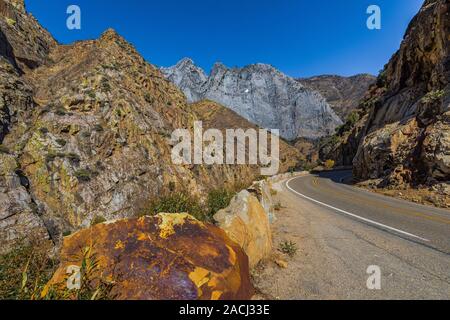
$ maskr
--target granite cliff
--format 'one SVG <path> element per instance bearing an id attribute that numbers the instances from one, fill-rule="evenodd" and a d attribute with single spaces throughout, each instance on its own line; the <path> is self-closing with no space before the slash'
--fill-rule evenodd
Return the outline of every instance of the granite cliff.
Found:
<path id="1" fill-rule="evenodd" d="M 208 99 L 219 103 L 229 108 L 249 121 L 261 127 L 280 130 L 280 135 L 287 140 L 294 140 L 300 137 L 304 138 L 315 139 L 334 133 L 336 127 L 343 123 L 321 95 L 282 73 L 270 65 L 262 64 L 251 65 L 241 68 L 228 68 L 219 62 L 215 64 L 209 76 L 200 68 L 195 65 L 191 59 L 185 58 L 172 67 L 161 69 L 164 75 L 184 92 L 190 102 L 196 102 L 204 99 Z"/>
<path id="2" fill-rule="evenodd" d="M 377 77 L 367 74 L 360 74 L 349 77 L 345 77 L 336 75 L 323 75 L 307 78 L 298 79 L 298 81 L 307 87 L 319 92 L 326 100 L 341 119 L 346 120 L 353 111 L 358 108 L 360 100 L 363 98 L 368 89 L 375 81 Z"/>

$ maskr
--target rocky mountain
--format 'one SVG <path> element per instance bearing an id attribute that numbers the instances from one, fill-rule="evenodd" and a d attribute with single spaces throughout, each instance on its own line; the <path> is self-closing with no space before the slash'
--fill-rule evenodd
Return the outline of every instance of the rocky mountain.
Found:
<path id="1" fill-rule="evenodd" d="M 382 188 L 410 188 L 436 190 L 447 199 L 450 195 L 450 72 L 450 2 L 443 0 L 427 0 L 409 25 L 400 48 L 393 56 L 379 76 L 375 84 L 370 88 L 361 102 L 356 116 L 345 124 L 335 136 L 327 139 L 321 149 L 322 159 L 333 158 L 340 164 L 353 164 L 354 178 L 360 181 L 369 180 L 372 186 Z M 439 201 L 432 202 L 439 205 Z"/>
<path id="2" fill-rule="evenodd" d="M 369 94 L 369 105 L 365 131 L 354 161 L 354 175 L 360 179 L 382 178 L 384 185 L 395 185 L 407 183 L 419 184 L 424 183 L 449 182 L 450 177 L 450 3 L 445 0 L 427 0 L 417 15 L 409 25 L 399 51 L 391 59 L 378 79 L 377 84 Z"/>
<path id="3" fill-rule="evenodd" d="M 228 68 L 219 62 L 215 64 L 209 76 L 189 59 L 183 59 L 174 66 L 161 69 L 164 75 L 184 92 L 190 102 L 196 102 L 204 99 L 208 99 L 219 103 L 229 108 L 249 121 L 261 127 L 273 129 L 279 129 L 282 137 L 288 140 L 293 140 L 300 137 L 315 139 L 332 134 L 337 126 L 341 125 L 342 121 L 334 112 L 321 95 L 282 73 L 271 66 L 264 64 L 249 65 L 243 68 Z"/>
<path id="4" fill-rule="evenodd" d="M 346 120 L 352 111 L 358 108 L 360 100 L 362 99 L 369 88 L 376 81 L 376 77 L 368 74 L 361 74 L 353 76 L 347 77 L 333 75 L 324 75 L 307 78 L 298 79 L 298 81 L 307 87 L 319 92 L 326 100 L 341 119 Z"/>
<path id="5" fill-rule="evenodd" d="M 171 134 L 175 129 L 184 128 L 191 129 L 198 118 L 182 92 L 162 75 L 160 70 L 146 62 L 130 44 L 113 30 L 107 30 L 98 40 L 82 41 L 69 45 L 59 45 L 24 8 L 23 1 L 0 0 L 0 237 L 1 251 L 5 251 L 16 240 L 29 237 L 50 238 L 57 242 L 63 234 L 88 226 L 95 220 L 111 220 L 145 213 L 151 200 L 171 192 L 186 192 L 203 200 L 211 189 L 248 184 L 260 173 L 248 166 L 173 165 L 171 158 L 172 141 Z M 288 165 L 283 163 L 281 167 L 287 170 Z"/>

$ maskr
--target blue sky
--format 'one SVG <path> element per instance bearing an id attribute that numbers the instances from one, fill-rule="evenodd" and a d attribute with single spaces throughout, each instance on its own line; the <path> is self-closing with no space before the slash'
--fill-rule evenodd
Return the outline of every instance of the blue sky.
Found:
<path id="1" fill-rule="evenodd" d="M 148 62 L 161 66 L 170 66 L 183 57 L 190 57 L 208 73 L 215 61 L 220 61 L 229 66 L 241 66 L 259 62 L 271 64 L 291 76 L 298 77 L 326 74 L 352 75 L 358 73 L 377 73 L 399 47 L 408 23 L 419 9 L 424 0 L 328 0 L 324 1 L 296 0 L 131 0 L 124 1 L 97 0 L 25 0 L 28 10 L 62 43 L 69 43 L 78 40 L 97 38 L 105 29 L 112 27 L 133 44 Z M 380 5 L 382 12 L 382 30 L 368 30 L 366 26 L 366 8 L 372 4 Z M 72 4 L 80 5 L 82 15 L 82 30 L 68 30 L 66 26 L 66 8 Z"/>

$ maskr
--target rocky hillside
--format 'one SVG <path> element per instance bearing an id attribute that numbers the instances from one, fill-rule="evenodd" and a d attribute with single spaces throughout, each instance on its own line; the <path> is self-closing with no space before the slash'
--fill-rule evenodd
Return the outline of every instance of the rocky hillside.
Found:
<path id="1" fill-rule="evenodd" d="M 25 237 L 50 238 L 56 242 L 64 234 L 88 226 L 94 221 L 134 216 L 145 211 L 150 200 L 169 192 L 186 192 L 201 199 L 213 189 L 250 183 L 256 176 L 256 170 L 247 166 L 176 166 L 171 163 L 171 133 L 178 128 L 191 128 L 198 118 L 182 92 L 165 78 L 158 69 L 147 63 L 129 43 L 112 30 L 108 30 L 97 40 L 83 41 L 68 45 L 59 45 L 24 9 L 23 2 L 0 0 L 0 35 L 2 40 L 0 50 L 0 251 L 5 251 L 13 241 Z"/>
<path id="2" fill-rule="evenodd" d="M 275 129 L 280 129 L 281 136 L 289 141 L 300 137 L 314 139 L 333 134 L 336 127 L 343 123 L 320 94 L 304 86 L 295 80 L 285 75 L 271 66 L 263 64 L 250 65 L 243 68 L 228 68 L 220 63 L 215 64 L 209 77 L 202 69 L 194 65 L 193 61 L 189 59 L 183 59 L 176 66 L 161 69 L 164 75 L 184 92 L 190 102 L 196 102 L 204 99 L 208 99 L 224 105 L 251 122 L 261 127 Z"/>
<path id="3" fill-rule="evenodd" d="M 253 129 L 258 130 L 259 128 L 233 111 L 219 104 L 209 100 L 203 100 L 191 105 L 193 111 L 196 115 L 198 119 L 202 121 L 204 126 L 208 128 L 213 128 L 221 130 L 225 137 L 225 129 Z M 303 163 L 305 160 L 306 153 L 299 152 L 298 148 L 292 146 L 281 139 L 280 142 L 280 159 L 281 163 L 280 171 L 285 172 L 291 168 L 295 168 L 299 163 Z M 255 174 L 259 171 L 259 168 L 253 168 L 257 170 Z"/>
<path id="4" fill-rule="evenodd" d="M 298 79 L 298 81 L 307 87 L 319 92 L 326 100 L 341 119 L 346 120 L 352 111 L 358 108 L 359 103 L 364 96 L 370 86 L 375 83 L 376 77 L 368 74 L 361 74 L 349 77 L 345 77 L 334 75 L 324 75 L 307 78 Z"/>
<path id="5" fill-rule="evenodd" d="M 449 183 L 450 177 L 450 53 L 450 3 L 444 0 L 427 0 L 420 11 L 409 25 L 400 48 L 385 67 L 374 85 L 370 87 L 354 115 L 335 135 L 322 142 L 321 159 L 334 158 L 338 164 L 353 165 L 354 177 L 360 181 L 370 180 L 371 185 L 382 188 L 412 187 L 425 188 L 432 190 L 448 190 L 443 193 L 447 200 L 450 193 Z"/>
<path id="6" fill-rule="evenodd" d="M 447 182 L 450 180 L 450 14 L 450 3 L 445 0 L 427 0 L 417 15 L 409 25 L 399 51 L 391 59 L 378 79 L 377 84 L 370 92 L 368 98 L 368 112 L 364 134 L 364 138 L 361 142 L 354 161 L 354 173 L 356 178 L 364 180 L 382 178 L 381 185 L 393 185 Z"/>

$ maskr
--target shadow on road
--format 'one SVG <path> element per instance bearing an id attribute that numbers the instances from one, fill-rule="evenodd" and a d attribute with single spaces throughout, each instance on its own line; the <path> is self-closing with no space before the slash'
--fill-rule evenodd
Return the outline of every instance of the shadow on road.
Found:
<path id="1" fill-rule="evenodd" d="M 334 170 L 332 171 L 324 171 L 315 173 L 316 176 L 324 179 L 328 179 L 336 183 L 350 185 L 354 185 L 352 171 L 350 170 Z"/>

